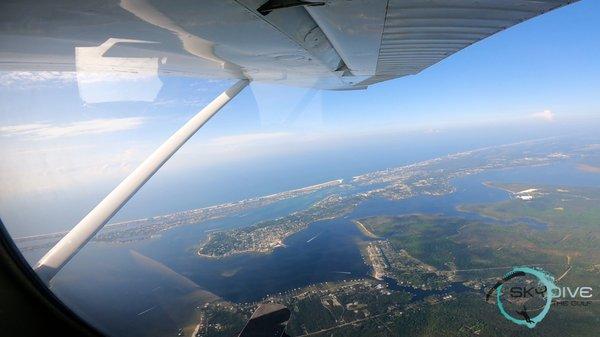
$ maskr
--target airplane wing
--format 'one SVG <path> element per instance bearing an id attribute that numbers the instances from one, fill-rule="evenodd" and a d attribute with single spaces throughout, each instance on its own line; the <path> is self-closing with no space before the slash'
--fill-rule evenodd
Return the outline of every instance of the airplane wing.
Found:
<path id="1" fill-rule="evenodd" d="M 140 62 L 126 62 L 127 58 L 145 58 L 157 64 L 159 74 L 217 78 L 242 79 L 324 89 L 363 89 L 372 84 L 417 73 L 474 43 L 519 23 L 575 1 L 567 0 L 244 0 L 210 0 L 196 1 L 180 0 L 62 1 L 44 2 L 25 0 L 0 5 L 2 22 L 0 43 L 9 48 L 2 51 L 0 70 L 43 70 L 82 71 L 78 64 L 88 64 L 95 51 L 88 48 L 99 47 L 97 56 L 104 58 L 104 62 L 94 62 L 96 71 L 116 72 L 125 69 L 133 73 Z M 113 43 L 112 47 L 107 50 L 100 47 Z"/>
<path id="2" fill-rule="evenodd" d="M 253 314 L 240 334 L 239 337 L 262 337 L 266 336 L 275 337 L 286 337 L 285 330 L 286 327 L 291 314 L 290 310 L 281 304 L 271 303 L 264 303 L 259 306 Z"/>

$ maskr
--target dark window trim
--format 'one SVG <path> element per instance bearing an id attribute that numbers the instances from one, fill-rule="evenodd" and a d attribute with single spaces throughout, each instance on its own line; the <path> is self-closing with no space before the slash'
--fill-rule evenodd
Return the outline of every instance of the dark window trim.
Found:
<path id="1" fill-rule="evenodd" d="M 2 221 L 0 219 L 0 325 L 2 329 L 0 334 L 14 336 L 46 335 L 53 336 L 104 336 L 98 330 L 82 319 L 57 298 L 36 274 L 11 238 Z"/>

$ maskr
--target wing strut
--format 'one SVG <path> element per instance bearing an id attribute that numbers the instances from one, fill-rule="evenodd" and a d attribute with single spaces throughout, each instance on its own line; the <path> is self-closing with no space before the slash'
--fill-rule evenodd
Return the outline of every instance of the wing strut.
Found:
<path id="1" fill-rule="evenodd" d="M 34 269 L 45 282 L 49 283 L 56 274 L 121 208 L 171 157 L 186 141 L 190 138 L 213 116 L 245 87 L 249 84 L 249 80 L 240 80 L 216 98 L 192 118 L 168 139 L 145 160 L 110 193 L 67 234 L 44 256 L 40 259 Z"/>

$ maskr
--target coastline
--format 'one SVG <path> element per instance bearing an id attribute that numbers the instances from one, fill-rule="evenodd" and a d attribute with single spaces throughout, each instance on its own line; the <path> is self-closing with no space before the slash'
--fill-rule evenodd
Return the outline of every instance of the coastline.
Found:
<path id="1" fill-rule="evenodd" d="M 352 220 L 352 221 L 361 232 L 362 233 L 366 236 L 373 239 L 378 239 L 382 238 L 369 231 L 359 220 Z"/>

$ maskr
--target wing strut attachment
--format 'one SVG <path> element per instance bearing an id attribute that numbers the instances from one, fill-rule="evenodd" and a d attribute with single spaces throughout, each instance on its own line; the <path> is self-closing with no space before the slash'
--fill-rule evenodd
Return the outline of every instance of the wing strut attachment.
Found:
<path id="1" fill-rule="evenodd" d="M 222 93 L 192 118 L 168 139 L 145 160 L 110 193 L 70 231 L 47 253 L 42 257 L 34 268 L 38 275 L 48 284 L 56 274 L 67 263 L 122 207 L 172 156 L 185 142 L 189 139 L 213 116 L 245 87 L 249 84 L 249 80 L 244 79 L 237 82 L 231 87 Z"/>

